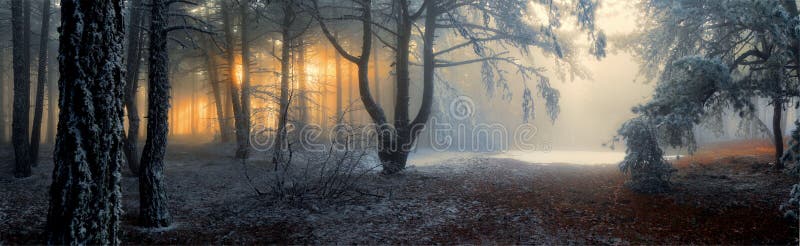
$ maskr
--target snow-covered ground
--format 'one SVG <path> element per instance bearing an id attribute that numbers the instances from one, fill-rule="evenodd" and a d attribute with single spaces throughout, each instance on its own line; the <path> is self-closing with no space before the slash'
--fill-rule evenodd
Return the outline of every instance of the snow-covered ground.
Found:
<path id="1" fill-rule="evenodd" d="M 624 152 L 602 151 L 562 151 L 558 150 L 552 151 L 510 151 L 498 153 L 453 152 L 439 152 L 431 150 L 418 150 L 409 157 L 410 164 L 417 166 L 426 166 L 440 164 L 447 160 L 458 159 L 467 159 L 477 157 L 500 158 L 513 159 L 533 164 L 567 164 L 586 165 L 615 164 L 621 162 L 625 156 Z"/>

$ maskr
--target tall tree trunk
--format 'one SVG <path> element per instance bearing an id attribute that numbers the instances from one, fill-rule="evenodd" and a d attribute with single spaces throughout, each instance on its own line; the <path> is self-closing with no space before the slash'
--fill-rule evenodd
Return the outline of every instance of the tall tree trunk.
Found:
<path id="1" fill-rule="evenodd" d="M 13 30 L 12 34 L 13 44 L 13 56 L 14 84 L 12 122 L 12 142 L 15 154 L 15 162 L 14 175 L 19 178 L 31 176 L 31 171 L 29 145 L 29 116 L 30 94 L 30 73 L 29 64 L 27 58 L 29 51 L 29 46 L 25 38 L 29 34 L 28 26 L 25 26 L 25 15 L 22 0 L 14 0 L 12 3 L 12 22 Z"/>
<path id="2" fill-rule="evenodd" d="M 242 53 L 242 77 L 241 110 L 240 117 L 236 119 L 238 128 L 237 133 L 239 141 L 236 156 L 239 159 L 247 159 L 249 155 L 250 116 L 250 92 L 251 88 L 250 83 L 250 68 L 249 70 L 250 55 L 248 31 L 248 19 L 247 15 L 249 6 L 248 0 L 240 0 L 240 29 L 242 48 L 241 55 Z"/>
<path id="3" fill-rule="evenodd" d="M 6 79 L 6 72 L 5 68 L 6 55 L 4 47 L 6 45 L 0 41 L 0 144 L 6 144 L 8 140 L 6 133 L 6 121 L 8 118 L 6 114 L 6 102 L 7 98 L 6 93 L 6 85 L 9 83 Z"/>
<path id="4" fill-rule="evenodd" d="M 784 142 L 782 130 L 781 126 L 782 122 L 783 100 L 777 98 L 773 100 L 773 137 L 775 148 L 775 154 L 776 158 L 775 163 L 775 169 L 783 169 L 784 165 L 782 159 L 784 148 Z"/>
<path id="5" fill-rule="evenodd" d="M 217 115 L 217 119 L 219 127 L 220 137 L 221 142 L 226 142 L 226 124 L 223 106 L 222 92 L 221 91 L 220 84 L 218 80 L 216 63 L 211 53 L 207 50 L 205 54 L 206 63 L 207 69 L 207 74 L 209 83 L 212 89 L 212 93 L 215 101 L 215 106 Z"/>
<path id="6" fill-rule="evenodd" d="M 376 47 L 374 48 L 373 49 L 373 55 L 372 53 L 374 70 L 373 69 L 374 77 L 373 82 L 374 86 L 375 96 L 375 100 L 379 106 L 380 104 L 381 106 L 381 90 L 380 83 L 381 85 L 380 76 L 380 71 L 379 54 L 378 56 L 379 49 L 380 48 Z"/>
<path id="7" fill-rule="evenodd" d="M 30 144 L 31 162 L 31 166 L 37 166 L 38 162 L 39 147 L 41 139 L 41 135 L 44 100 L 44 91 L 48 76 L 48 70 L 47 65 L 49 60 L 48 55 L 49 26 L 50 18 L 50 0 L 43 0 L 41 10 L 42 14 L 42 18 L 40 34 L 39 63 L 38 68 L 36 97 L 35 99 L 36 103 L 35 107 Z"/>
<path id="8" fill-rule="evenodd" d="M 397 34 L 396 39 L 397 47 L 395 57 L 396 92 L 394 122 L 395 128 L 395 132 L 393 136 L 384 138 L 382 142 L 383 146 L 379 151 L 379 158 L 382 164 L 384 174 L 393 174 L 399 172 L 405 168 L 409 152 L 407 143 L 413 143 L 410 132 L 409 109 L 410 91 L 409 62 L 411 29 L 413 21 L 408 12 L 408 2 L 405 0 L 399 0 L 394 3 L 398 19 L 396 29 Z"/>
<path id="9" fill-rule="evenodd" d="M 48 75 L 50 77 L 48 80 L 48 106 L 47 125 L 46 127 L 47 131 L 46 138 L 45 142 L 51 144 L 55 143 L 56 129 L 57 100 L 58 100 L 58 73 L 54 72 L 49 72 Z M 50 67 L 50 71 L 54 71 L 54 67 L 56 67 L 57 63 L 56 59 L 50 59 L 51 63 Z"/>
<path id="10" fill-rule="evenodd" d="M 128 123 L 128 130 L 125 141 L 125 149 L 124 149 L 129 171 L 135 175 L 138 174 L 139 168 L 138 135 L 139 137 L 140 121 L 137 100 L 137 92 L 139 77 L 139 71 L 143 47 L 141 40 L 144 36 L 139 27 L 144 23 L 142 16 L 143 8 L 142 0 L 132 0 L 131 5 L 128 29 L 126 63 L 126 71 L 125 78 L 126 82 L 125 95 L 125 106 L 127 111 Z"/>
<path id="11" fill-rule="evenodd" d="M 426 5 L 425 22 L 425 27 L 423 38 L 423 92 L 421 105 L 415 118 L 411 121 L 409 117 L 409 79 L 408 60 L 411 29 L 413 21 L 408 10 L 408 2 L 404 0 L 398 0 L 396 3 L 399 11 L 398 15 L 400 20 L 397 25 L 397 50 L 396 57 L 397 95 L 395 109 L 395 136 L 389 137 L 382 141 L 384 145 L 379 152 L 379 157 L 382 163 L 384 174 L 394 174 L 405 168 L 409 152 L 419 134 L 430 117 L 434 90 L 434 56 L 433 47 L 435 39 L 437 11 L 436 4 L 431 3 Z"/>
<path id="12" fill-rule="evenodd" d="M 91 244 L 106 245 L 120 243 L 118 231 L 121 212 L 120 168 L 123 163 L 123 89 L 124 85 L 122 68 L 123 10 L 122 0 L 96 1 L 86 5 L 90 1 L 61 0 L 61 24 L 59 70 L 60 108 L 56 146 L 54 153 L 54 166 L 47 219 L 47 231 L 49 235 L 49 244 L 66 245 Z"/>
<path id="13" fill-rule="evenodd" d="M 337 52 L 335 52 L 335 67 L 336 91 L 336 116 L 335 114 L 336 120 L 335 124 L 341 124 L 344 117 L 343 112 L 343 99 L 342 72 L 343 74 L 341 60 L 342 59 L 341 55 Z M 337 36 L 337 40 L 339 35 L 334 35 Z"/>
<path id="14" fill-rule="evenodd" d="M 301 37 L 297 37 L 297 54 L 298 52 L 297 61 L 298 66 L 295 72 L 298 78 L 298 104 L 300 116 L 299 119 L 300 124 L 306 124 L 308 123 L 307 82 L 307 76 L 305 62 L 306 48 L 304 39 Z"/>
<path id="15" fill-rule="evenodd" d="M 229 89 L 231 102 L 233 110 L 234 122 L 236 133 L 237 150 L 235 156 L 237 158 L 241 158 L 242 154 L 246 154 L 246 150 L 241 150 L 242 146 L 247 146 L 245 142 L 245 137 L 247 133 L 243 132 L 246 127 L 244 123 L 243 113 L 241 99 L 239 89 L 237 83 L 239 79 L 237 75 L 236 57 L 235 50 L 236 42 L 233 31 L 233 19 L 231 7 L 232 2 L 225 2 L 222 3 L 223 18 L 225 33 L 225 37 L 227 45 L 227 56 L 229 67 L 229 78 L 230 82 Z"/>
<path id="16" fill-rule="evenodd" d="M 328 101 L 329 71 L 328 67 L 329 57 L 329 53 L 328 46 L 323 46 L 322 50 L 321 61 L 321 65 L 323 68 L 322 75 L 318 83 L 319 84 L 321 97 L 320 102 L 320 120 L 322 127 L 323 131 L 327 130 L 328 126 L 328 117 L 327 119 L 328 112 L 328 108 L 324 105 L 327 105 Z"/>
<path id="17" fill-rule="evenodd" d="M 284 162 L 283 156 L 284 144 L 286 137 L 286 127 L 290 100 L 289 95 L 290 64 L 291 64 L 290 50 L 291 36 L 290 29 L 295 13 L 291 2 L 283 1 L 284 14 L 282 22 L 281 39 L 282 37 L 281 56 L 281 74 L 279 107 L 278 122 L 275 142 L 273 148 L 273 153 L 272 160 L 275 170 Z"/>
<path id="18" fill-rule="evenodd" d="M 151 7 L 149 65 L 148 77 L 149 85 L 148 100 L 147 137 L 142 156 L 139 172 L 139 191 L 140 197 L 139 220 L 140 224 L 145 227 L 165 227 L 171 225 L 171 218 L 166 205 L 167 201 L 166 193 L 163 182 L 163 169 L 167 143 L 170 85 L 168 68 L 169 64 L 167 46 L 168 7 L 165 0 L 153 0 Z"/>
<path id="19" fill-rule="evenodd" d="M 354 100 L 353 102 L 354 97 L 354 93 L 356 86 L 355 81 L 354 83 L 353 68 L 353 64 L 348 64 L 347 69 L 348 81 L 347 79 L 348 87 L 348 94 L 347 92 L 348 97 L 347 104 L 348 110 L 347 115 L 348 113 L 348 123 L 351 124 L 355 124 L 355 114 L 356 112 L 354 108 Z"/>

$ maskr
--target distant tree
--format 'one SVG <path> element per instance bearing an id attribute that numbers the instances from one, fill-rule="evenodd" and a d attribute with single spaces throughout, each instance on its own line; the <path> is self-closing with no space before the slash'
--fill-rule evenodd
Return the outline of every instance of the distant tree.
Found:
<path id="1" fill-rule="evenodd" d="M 34 116 L 32 126 L 31 140 L 30 141 L 31 165 L 36 166 L 38 162 L 39 147 L 41 139 L 41 131 L 44 103 L 44 95 L 45 87 L 47 83 L 48 73 L 47 65 L 49 61 L 48 56 L 49 27 L 50 17 L 50 0 L 43 0 L 42 3 L 41 13 L 42 17 L 41 23 L 40 34 L 39 61 L 37 77 L 36 103 L 34 111 Z"/>
<path id="2" fill-rule="evenodd" d="M 249 131 L 247 127 L 249 123 L 247 123 L 249 116 L 245 116 L 242 106 L 242 90 L 243 86 L 237 84 L 237 82 L 241 82 L 237 75 L 241 72 L 237 70 L 236 53 L 236 39 L 234 31 L 235 18 L 234 17 L 234 2 L 230 1 L 222 1 L 221 6 L 222 4 L 223 25 L 226 48 L 225 52 L 228 64 L 229 99 L 233 110 L 233 116 L 237 146 L 235 158 L 243 159 L 247 156 L 249 144 L 246 140 L 249 135 Z"/>
<path id="3" fill-rule="evenodd" d="M 248 22 L 252 21 L 249 18 L 250 0 L 239 0 L 240 10 L 240 29 L 242 69 L 241 72 L 241 109 L 240 118 L 236 120 L 240 125 L 237 129 L 237 135 L 241 139 L 238 144 L 236 157 L 240 159 L 245 159 L 249 156 L 251 123 L 251 89 L 250 68 L 251 56 L 249 36 L 250 27 Z"/>
<path id="4" fill-rule="evenodd" d="M 123 164 L 123 92 L 124 88 L 123 71 L 123 6 L 121 0 L 93 1 L 61 0 L 61 18 L 59 46 L 59 71 L 60 109 L 57 141 L 54 153 L 54 166 L 47 219 L 48 243 L 62 245 L 94 244 L 105 245 L 120 243 L 118 230 L 122 210 L 120 180 L 120 169 Z"/>
<path id="5" fill-rule="evenodd" d="M 283 154 L 283 147 L 287 137 L 287 130 L 290 96 L 290 72 L 291 56 L 290 52 L 292 43 L 298 35 L 294 33 L 292 28 L 295 24 L 297 17 L 296 7 L 290 0 L 281 0 L 280 5 L 283 13 L 280 23 L 280 30 L 282 43 L 280 56 L 279 60 L 281 64 L 281 72 L 279 105 L 278 122 L 277 130 L 274 144 L 272 161 L 277 171 L 278 166 L 285 161 Z"/>
<path id="6" fill-rule="evenodd" d="M 12 123 L 12 142 L 15 154 L 14 161 L 15 161 L 14 176 L 20 178 L 31 176 L 30 148 L 29 147 L 29 117 L 30 95 L 30 83 L 29 44 L 28 39 L 30 35 L 29 21 L 26 21 L 30 11 L 29 9 L 30 4 L 27 0 L 24 5 L 22 0 L 13 0 L 11 4 L 12 5 L 13 47 L 13 58 L 14 81 Z M 23 8 L 25 4 L 28 8 Z"/>
<path id="7" fill-rule="evenodd" d="M 140 124 L 139 111 L 137 105 L 137 93 L 139 77 L 139 73 L 143 51 L 143 45 L 141 41 L 145 36 L 141 29 L 144 23 L 143 13 L 145 5 L 143 5 L 142 0 L 130 0 L 129 19 L 129 23 L 127 27 L 126 60 L 126 71 L 125 78 L 126 82 L 125 95 L 125 104 L 128 120 L 128 129 L 125 142 L 125 154 L 129 169 L 133 174 L 137 174 L 139 170 L 139 161 L 138 144 Z"/>
<path id="8" fill-rule="evenodd" d="M 6 103 L 7 95 L 6 85 L 8 84 L 8 80 L 6 78 L 6 73 L 7 73 L 5 64 L 6 58 L 5 43 L 0 42 L 0 144 L 6 144 L 8 141 L 6 133 L 8 116 L 7 118 Z"/>
<path id="9" fill-rule="evenodd" d="M 59 76 L 57 72 L 55 72 L 54 68 L 57 64 L 57 59 L 50 59 L 50 68 L 48 74 L 49 78 L 47 87 L 48 91 L 48 103 L 47 122 L 46 128 L 47 130 L 45 143 L 55 144 L 56 128 L 57 109 L 58 93 L 58 78 Z"/>

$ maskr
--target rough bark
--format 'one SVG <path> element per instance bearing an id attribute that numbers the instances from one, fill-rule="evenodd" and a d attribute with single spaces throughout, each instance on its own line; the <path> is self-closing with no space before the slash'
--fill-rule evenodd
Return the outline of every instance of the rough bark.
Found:
<path id="1" fill-rule="evenodd" d="M 148 85 L 149 83 L 148 100 L 147 137 L 138 174 L 139 178 L 139 191 L 140 197 L 139 220 L 140 225 L 146 227 L 165 227 L 171 225 L 171 218 L 166 205 L 167 201 L 166 193 L 163 182 L 163 169 L 167 143 L 170 89 L 168 68 L 169 62 L 167 48 L 167 18 L 168 7 L 165 0 L 153 0 L 151 8 Z"/>
<path id="2" fill-rule="evenodd" d="M 25 37 L 29 35 L 29 28 L 25 24 L 25 15 L 22 0 L 14 0 L 12 3 L 12 22 L 13 30 L 12 34 L 13 46 L 13 63 L 14 77 L 12 123 L 12 141 L 15 157 L 14 175 L 19 178 L 31 176 L 29 144 L 29 117 L 30 95 L 30 76 L 29 63 L 27 58 L 29 51 L 29 46 Z"/>
<path id="3" fill-rule="evenodd" d="M 50 244 L 76 245 L 80 244 L 99 245 L 120 244 L 118 231 L 121 211 L 120 167 L 123 163 L 123 89 L 124 85 L 122 67 L 123 16 L 121 0 L 96 1 L 76 0 L 61 0 L 61 33 L 59 51 L 59 72 L 60 108 L 56 146 L 54 153 L 54 166 L 47 219 L 47 228 Z"/>
<path id="4" fill-rule="evenodd" d="M 47 66 L 49 61 L 48 56 L 49 27 L 50 17 L 50 0 L 43 0 L 41 9 L 42 15 L 42 19 L 40 33 L 40 42 L 37 80 L 37 84 L 34 114 L 30 144 L 31 162 L 31 166 L 37 166 L 38 160 L 39 149 L 41 138 L 42 121 L 44 104 L 44 92 L 48 77 L 48 70 Z"/>
<path id="5" fill-rule="evenodd" d="M 139 169 L 138 136 L 139 136 L 140 122 L 137 100 L 137 92 L 142 52 L 143 49 L 141 40 L 144 36 L 140 29 L 143 23 L 142 12 L 143 5 L 141 0 L 132 0 L 131 5 L 127 37 L 126 68 L 125 80 L 126 78 L 125 99 L 125 105 L 127 113 L 128 123 L 128 130 L 125 141 L 125 154 L 129 171 L 135 175 L 138 174 Z"/>

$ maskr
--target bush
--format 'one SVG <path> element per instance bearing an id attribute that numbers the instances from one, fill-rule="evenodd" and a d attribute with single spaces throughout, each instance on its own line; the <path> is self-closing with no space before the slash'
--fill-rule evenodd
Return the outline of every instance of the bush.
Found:
<path id="1" fill-rule="evenodd" d="M 641 116 L 625 122 L 619 131 L 617 140 L 623 140 L 627 147 L 625 159 L 619 165 L 620 169 L 623 173 L 630 174 L 631 180 L 627 184 L 630 188 L 639 192 L 648 193 L 657 193 L 669 191 L 669 183 L 670 177 L 674 170 L 668 162 L 663 158 L 663 151 L 658 145 L 656 129 L 651 126 L 650 122 L 644 117 Z"/>

